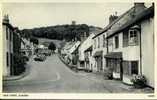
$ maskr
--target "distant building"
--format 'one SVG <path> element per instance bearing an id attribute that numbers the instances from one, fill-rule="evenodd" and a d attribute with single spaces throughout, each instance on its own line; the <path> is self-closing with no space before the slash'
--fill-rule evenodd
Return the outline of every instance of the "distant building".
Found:
<path id="1" fill-rule="evenodd" d="M 72 21 L 72 25 L 76 25 L 76 21 Z"/>
<path id="2" fill-rule="evenodd" d="M 94 61 L 92 56 L 94 48 L 93 50 L 93 40 L 92 39 L 95 35 L 96 34 L 100 32 L 102 30 L 100 29 L 94 28 L 96 29 L 94 29 L 91 31 L 89 36 L 87 37 L 85 34 L 84 37 L 82 39 L 81 44 L 79 48 L 79 63 L 78 67 L 81 69 L 83 69 L 87 70 L 92 71 L 96 69 L 95 66 L 95 61 Z"/>
<path id="3" fill-rule="evenodd" d="M 3 76 L 9 76 L 13 74 L 13 34 L 14 30 L 13 26 L 9 23 L 9 19 L 8 15 L 5 15 L 3 19 L 3 27 L 2 25 L 3 31 L 3 42 L 4 40 L 3 45 L 3 51 L 4 49 L 3 54 L 3 59 L 4 57 L 3 64 Z"/>

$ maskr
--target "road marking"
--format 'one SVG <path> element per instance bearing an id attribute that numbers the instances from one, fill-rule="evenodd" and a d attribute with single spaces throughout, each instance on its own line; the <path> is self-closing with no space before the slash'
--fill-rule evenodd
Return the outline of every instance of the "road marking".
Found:
<path id="1" fill-rule="evenodd" d="M 10 86 L 23 85 L 28 85 L 37 84 L 41 84 L 46 83 L 53 82 L 57 81 L 61 79 L 61 77 L 59 73 L 60 72 L 56 72 L 56 79 L 52 80 L 43 81 L 45 80 L 41 81 L 31 81 L 33 82 L 26 81 L 20 81 L 22 82 L 18 81 L 14 81 L 10 82 L 12 81 L 8 82 L 8 85 L 6 82 L 7 85 L 6 86 Z M 3 84 L 5 85 L 5 83 Z M 18 82 L 18 83 L 17 84 L 17 82 Z M 26 82 L 27 82 L 27 83 L 26 84 Z M 12 84 L 13 83 L 15 84 Z"/>

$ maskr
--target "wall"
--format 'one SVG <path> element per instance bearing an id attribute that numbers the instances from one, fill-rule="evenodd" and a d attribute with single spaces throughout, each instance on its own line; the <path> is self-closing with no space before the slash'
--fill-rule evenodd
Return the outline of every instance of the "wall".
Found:
<path id="1" fill-rule="evenodd" d="M 146 20 L 141 23 L 141 43 L 142 41 L 141 45 L 142 49 L 141 47 L 142 51 L 142 72 L 146 77 L 148 81 L 148 85 L 152 86 L 153 88 L 154 86 L 154 44 L 153 40 L 154 36 L 153 38 L 154 34 L 154 19 L 151 18 L 151 19 Z"/>
<path id="2" fill-rule="evenodd" d="M 6 58 L 7 46 L 6 33 L 6 26 L 4 24 L 2 28 L 3 28 L 3 76 L 7 76 L 8 73 L 9 75 L 8 69 L 7 71 Z"/>
<path id="3" fill-rule="evenodd" d="M 131 46 L 123 47 L 123 33 L 122 32 L 116 35 L 117 36 L 119 37 L 119 48 L 115 48 L 115 38 L 114 37 L 110 37 L 112 38 L 113 45 L 111 46 L 109 46 L 109 52 L 122 52 L 122 56 L 123 60 L 130 61 L 139 61 L 138 65 L 139 65 L 138 69 L 139 73 L 141 72 L 140 69 L 140 45 L 139 44 L 134 46 Z"/>
<path id="4" fill-rule="evenodd" d="M 3 40 L 4 38 L 3 42 L 4 40 L 3 45 L 4 46 L 3 53 L 4 51 L 3 56 L 4 60 L 3 63 L 4 67 L 3 68 L 3 76 L 9 76 L 10 74 L 10 69 L 11 65 L 10 61 L 11 61 L 10 53 L 14 54 L 13 53 L 13 35 L 12 30 L 8 29 L 10 28 L 5 25 L 3 25 L 3 38 L 4 36 Z M 9 31 L 8 32 L 8 40 L 6 40 L 6 31 Z M 7 54 L 6 54 L 8 51 L 8 67 L 7 64 L 7 59 L 6 61 L 7 57 Z M 12 35 L 11 38 L 11 42 L 10 39 L 10 35 Z M 6 29 L 7 27 L 7 30 Z"/>
<path id="5" fill-rule="evenodd" d="M 84 51 L 89 48 L 89 47 L 93 45 L 93 42 L 92 37 L 95 35 L 91 33 L 89 37 L 83 42 L 82 43 L 79 48 L 79 60 L 84 60 L 85 59 L 84 55 Z"/>
<path id="6" fill-rule="evenodd" d="M 102 62 L 103 66 L 102 64 L 103 70 L 103 71 L 107 69 L 106 66 L 106 59 L 104 57 L 107 53 L 107 48 L 105 47 L 103 47 L 104 40 L 103 39 L 103 35 L 107 34 L 105 33 L 102 34 L 98 36 L 97 37 L 93 39 L 93 43 L 94 45 L 94 39 L 95 39 L 96 40 L 96 48 L 94 48 L 95 46 L 93 46 L 93 52 L 92 55 L 96 54 L 94 53 L 98 51 L 103 51 L 102 60 Z M 93 67 L 94 71 L 97 71 L 97 63 L 94 57 L 93 58 L 94 66 Z M 100 38 L 100 42 L 99 44 L 98 41 L 98 37 Z M 98 43 L 100 46 L 98 49 Z"/>

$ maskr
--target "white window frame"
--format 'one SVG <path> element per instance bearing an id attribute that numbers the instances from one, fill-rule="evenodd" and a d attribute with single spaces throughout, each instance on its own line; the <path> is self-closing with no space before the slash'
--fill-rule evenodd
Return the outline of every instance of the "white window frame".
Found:
<path id="1" fill-rule="evenodd" d="M 129 45 L 130 46 L 134 45 L 132 46 L 137 45 L 138 45 L 138 30 L 134 29 L 130 29 L 129 32 L 129 36 L 128 34 L 129 38 L 128 40 L 129 42 L 128 41 Z M 132 34 L 130 33 L 133 32 Z M 135 33 L 136 31 L 136 35 Z M 132 35 L 132 36 L 131 37 L 131 35 Z"/>

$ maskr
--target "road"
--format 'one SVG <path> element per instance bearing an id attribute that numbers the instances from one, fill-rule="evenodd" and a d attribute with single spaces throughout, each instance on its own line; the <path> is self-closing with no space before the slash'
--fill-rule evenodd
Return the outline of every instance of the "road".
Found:
<path id="1" fill-rule="evenodd" d="M 65 65 L 62 62 L 57 55 L 58 54 L 56 54 L 49 57 L 47 57 L 46 61 L 42 62 L 30 61 L 29 64 L 31 66 L 30 69 L 30 74 L 23 78 L 19 80 L 13 81 L 8 81 L 3 84 L 3 92 L 12 93 L 17 92 L 21 92 L 26 93 L 24 92 L 37 93 L 51 93 L 72 93 L 70 92 L 77 93 L 96 93 L 100 92 L 104 93 L 108 93 L 109 91 L 104 87 L 103 82 L 96 80 L 94 80 L 86 76 L 89 73 L 85 74 L 76 73 L 72 71 Z"/>

